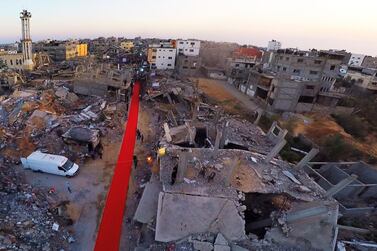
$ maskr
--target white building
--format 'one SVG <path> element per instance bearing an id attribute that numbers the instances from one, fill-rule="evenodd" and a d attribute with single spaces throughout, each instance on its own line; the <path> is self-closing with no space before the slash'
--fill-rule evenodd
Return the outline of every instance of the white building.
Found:
<path id="1" fill-rule="evenodd" d="M 153 68 L 163 70 L 170 69 L 174 69 L 175 67 L 176 53 L 176 48 L 171 44 L 150 44 L 148 50 L 148 61 L 152 69 Z"/>
<path id="2" fill-rule="evenodd" d="M 158 69 L 173 69 L 175 68 L 176 50 L 175 48 L 157 48 L 156 57 L 156 62 L 155 62 L 157 70 Z"/>
<path id="3" fill-rule="evenodd" d="M 280 49 L 281 49 L 281 42 L 274 40 L 272 40 L 268 42 L 267 51 L 276 51 Z"/>
<path id="4" fill-rule="evenodd" d="M 365 57 L 366 57 L 366 55 L 360 54 L 351 54 L 350 61 L 349 59 L 348 65 L 353 66 L 361 66 Z"/>
<path id="5" fill-rule="evenodd" d="M 200 52 L 200 41 L 196 40 L 177 40 L 176 44 L 177 50 L 177 54 L 182 54 L 186 56 L 198 56 Z"/>

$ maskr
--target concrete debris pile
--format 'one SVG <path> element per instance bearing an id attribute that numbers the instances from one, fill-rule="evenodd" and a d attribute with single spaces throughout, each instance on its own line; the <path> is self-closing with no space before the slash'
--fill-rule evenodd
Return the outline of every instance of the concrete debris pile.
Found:
<path id="1" fill-rule="evenodd" d="M 58 200 L 54 194 L 48 194 L 27 184 L 23 183 L 13 169 L 1 164 L 0 174 L 0 250 L 41 250 L 45 251 L 52 250 L 67 250 L 69 243 L 73 242 L 74 238 L 65 228 L 73 223 L 70 219 L 59 215 L 57 208 L 57 202 Z"/>
<path id="2" fill-rule="evenodd" d="M 37 87 L 36 90 L 17 90 L 8 96 L 2 96 L 0 100 L 0 152 L 6 159 L 6 161 L 17 162 L 20 156 L 26 156 L 36 149 L 39 149 L 51 153 L 64 155 L 74 161 L 79 161 L 91 155 L 91 153 L 99 143 L 99 136 L 106 135 L 110 137 L 117 137 L 123 130 L 123 122 L 127 112 L 127 104 L 119 102 L 109 104 L 105 99 L 98 97 L 78 96 L 70 91 L 69 85 L 62 82 L 53 82 L 45 81 L 46 85 Z M 82 140 L 81 139 L 75 140 L 80 144 L 67 144 L 70 132 L 76 130 L 85 131 L 86 134 L 93 134 L 90 139 Z M 77 129 L 78 126 L 83 129 Z M 73 137 L 73 140 L 78 137 Z"/>
<path id="3" fill-rule="evenodd" d="M 337 237 L 337 224 L 339 205 L 334 199 L 326 196 L 326 191 L 316 184 L 300 166 L 304 165 L 315 155 L 316 149 L 312 149 L 296 166 L 280 159 L 278 155 L 285 143 L 286 132 L 275 123 L 267 134 L 253 123 L 227 115 L 217 107 L 204 103 L 205 98 L 196 89 L 192 82 L 153 77 L 151 90 L 147 91 L 146 99 L 151 102 L 159 113 L 158 121 L 163 129 L 157 148 L 164 150 L 158 153 L 159 179 L 155 177 L 147 184 L 136 212 L 134 219 L 155 230 L 155 240 L 166 244 L 167 248 L 173 247 L 177 250 L 334 250 Z M 149 217 L 142 217 L 140 212 L 144 212 Z"/>

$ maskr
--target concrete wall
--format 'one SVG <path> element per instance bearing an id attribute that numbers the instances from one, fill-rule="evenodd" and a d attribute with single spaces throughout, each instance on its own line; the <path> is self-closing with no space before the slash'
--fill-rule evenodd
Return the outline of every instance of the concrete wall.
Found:
<path id="1" fill-rule="evenodd" d="M 89 81 L 81 80 L 79 81 L 75 81 L 73 84 L 74 92 L 77 94 L 92 96 L 106 96 L 108 92 L 106 83 L 102 84 L 96 83 L 92 81 L 88 80 Z"/>

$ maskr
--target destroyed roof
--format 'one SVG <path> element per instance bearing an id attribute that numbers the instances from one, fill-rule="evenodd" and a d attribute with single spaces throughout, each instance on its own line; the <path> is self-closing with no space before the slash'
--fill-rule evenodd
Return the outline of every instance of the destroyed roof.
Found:
<path id="1" fill-rule="evenodd" d="M 248 193 L 254 192 L 265 193 L 286 193 L 297 199 L 305 201 L 311 201 L 323 198 L 325 191 L 319 186 L 302 170 L 295 169 L 288 163 L 282 160 L 274 159 L 269 164 L 265 163 L 263 155 L 242 150 L 221 149 L 216 153 L 210 149 L 191 148 L 188 152 L 187 149 L 178 149 L 175 147 L 168 147 L 166 156 L 162 157 L 160 161 L 160 177 L 164 191 L 205 196 L 212 196 L 232 198 L 236 198 L 237 195 L 236 190 Z M 172 184 L 172 174 L 179 163 L 178 157 L 185 151 L 189 154 L 187 165 L 184 175 L 184 182 Z M 206 177 L 212 172 L 216 173 L 213 180 L 209 181 L 199 173 L 203 168 L 206 169 Z"/>
<path id="2" fill-rule="evenodd" d="M 90 143 L 97 142 L 98 140 L 99 134 L 99 130 L 96 130 L 83 127 L 75 127 L 71 128 L 65 133 L 61 136 L 64 138 L 70 139 L 81 142 Z"/>

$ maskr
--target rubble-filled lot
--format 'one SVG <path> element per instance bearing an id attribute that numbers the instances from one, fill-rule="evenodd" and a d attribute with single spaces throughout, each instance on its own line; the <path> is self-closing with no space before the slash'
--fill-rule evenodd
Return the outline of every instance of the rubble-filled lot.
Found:
<path id="1" fill-rule="evenodd" d="M 71 242 L 75 241 L 74 237 L 67 230 L 67 226 L 71 225 L 72 221 L 65 216 L 64 208 L 64 202 L 60 202 L 56 194 L 47 192 L 47 191 L 33 186 L 25 182 L 19 176 L 13 168 L 1 163 L 0 175 L 0 250 L 57 250 L 66 249 Z"/>

